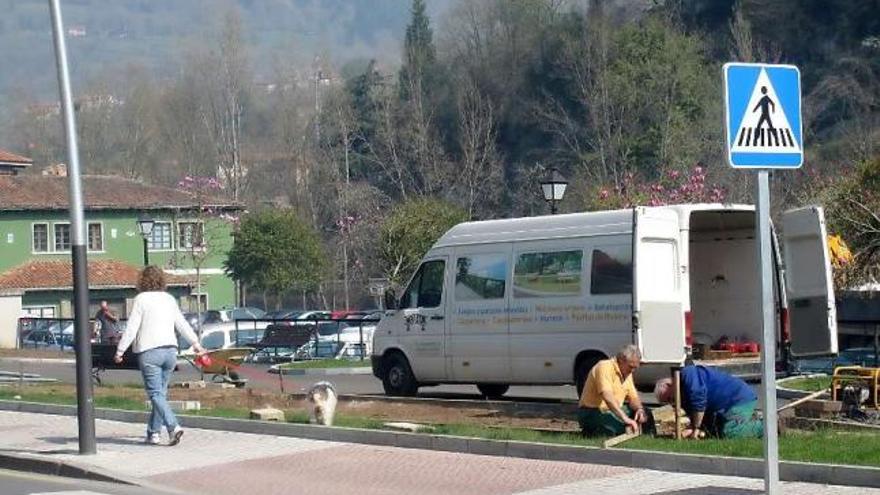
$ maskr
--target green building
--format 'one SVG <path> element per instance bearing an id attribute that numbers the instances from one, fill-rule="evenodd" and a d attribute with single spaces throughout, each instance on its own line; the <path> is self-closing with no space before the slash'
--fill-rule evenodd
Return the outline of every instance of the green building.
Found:
<path id="1" fill-rule="evenodd" d="M 139 231 L 138 218 L 149 217 L 153 222 L 152 232 L 146 237 L 148 262 L 162 267 L 169 276 L 169 291 L 178 297 L 183 309 L 195 311 L 199 301 L 204 309 L 235 305 L 235 284 L 223 273 L 222 265 L 232 241 L 232 219 L 241 208 L 225 200 L 171 188 L 152 186 L 124 178 L 104 176 L 84 176 L 82 183 L 87 227 L 88 267 L 91 313 L 95 312 L 99 303 L 105 299 L 119 315 L 128 315 L 138 274 L 144 263 L 144 238 Z M 10 157 L 25 159 L 0 151 L 0 290 L 20 294 L 22 314 L 46 317 L 71 317 L 73 293 L 70 249 L 71 237 L 68 208 L 68 178 L 63 176 L 22 175 L 18 173 L 29 165 L 11 161 Z"/>

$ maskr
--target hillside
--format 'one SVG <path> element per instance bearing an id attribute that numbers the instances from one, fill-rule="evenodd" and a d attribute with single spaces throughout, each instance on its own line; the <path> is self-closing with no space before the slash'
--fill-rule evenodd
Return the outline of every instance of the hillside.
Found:
<path id="1" fill-rule="evenodd" d="M 270 74 L 273 61 L 280 60 L 308 65 L 317 54 L 340 63 L 352 58 L 375 57 L 396 61 L 399 57 L 401 39 L 409 14 L 409 0 L 348 1 L 342 0 L 115 0 L 111 2 L 96 0 L 62 0 L 62 6 L 70 54 L 73 82 L 79 86 L 102 79 L 112 80 L 115 72 L 127 65 L 141 65 L 158 78 L 173 76 L 181 59 L 178 55 L 190 47 L 208 42 L 210 32 L 228 11 L 239 11 L 249 53 L 257 76 Z M 46 0 L 0 0 L 0 47 L 0 107 L 6 106 L 5 98 L 12 94 L 19 94 L 39 100 L 54 97 L 57 90 L 48 9 Z M 432 15 L 440 15 L 448 6 L 450 0 L 431 0 L 428 7 Z"/>

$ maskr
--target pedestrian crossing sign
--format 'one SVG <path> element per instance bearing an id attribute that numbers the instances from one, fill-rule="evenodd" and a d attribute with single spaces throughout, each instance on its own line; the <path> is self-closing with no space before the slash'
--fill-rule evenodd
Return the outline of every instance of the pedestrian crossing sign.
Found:
<path id="1" fill-rule="evenodd" d="M 726 63 L 724 69 L 726 141 L 729 162 L 733 168 L 799 168 L 803 162 L 803 134 L 802 130 L 800 73 L 797 67 L 789 65 Z"/>

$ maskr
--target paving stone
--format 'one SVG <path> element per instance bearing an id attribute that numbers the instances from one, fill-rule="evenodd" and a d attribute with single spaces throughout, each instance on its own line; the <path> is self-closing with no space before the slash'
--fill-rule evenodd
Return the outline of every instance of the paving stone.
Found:
<path id="1" fill-rule="evenodd" d="M 285 422 L 286 420 L 283 411 L 273 408 L 263 408 L 261 409 L 255 409 L 250 411 L 250 418 L 259 420 L 264 421 L 272 421 Z"/>

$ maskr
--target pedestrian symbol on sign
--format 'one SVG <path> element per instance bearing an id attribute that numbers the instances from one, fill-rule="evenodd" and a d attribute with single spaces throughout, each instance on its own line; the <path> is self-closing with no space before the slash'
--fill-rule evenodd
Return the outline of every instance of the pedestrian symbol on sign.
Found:
<path id="1" fill-rule="evenodd" d="M 801 166 L 803 154 L 800 107 L 800 77 L 796 67 L 732 63 L 725 65 L 726 115 L 728 154 L 731 165 L 738 167 L 777 168 L 795 168 Z"/>

